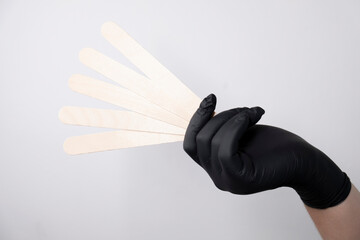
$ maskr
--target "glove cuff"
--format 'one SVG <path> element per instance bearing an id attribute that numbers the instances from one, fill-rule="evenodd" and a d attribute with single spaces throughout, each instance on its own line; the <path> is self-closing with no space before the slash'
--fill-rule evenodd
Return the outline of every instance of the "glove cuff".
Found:
<path id="1" fill-rule="evenodd" d="M 348 196 L 351 190 L 351 182 L 349 178 L 345 172 L 342 172 L 343 177 L 343 181 L 337 186 L 328 186 L 328 189 L 334 190 L 330 192 L 325 194 L 322 190 L 323 189 L 313 189 L 310 194 L 309 192 L 305 193 L 301 191 L 297 191 L 300 197 L 305 204 L 310 207 L 320 209 L 324 209 L 338 205 L 344 201 Z M 313 197 L 316 196 L 315 198 Z"/>

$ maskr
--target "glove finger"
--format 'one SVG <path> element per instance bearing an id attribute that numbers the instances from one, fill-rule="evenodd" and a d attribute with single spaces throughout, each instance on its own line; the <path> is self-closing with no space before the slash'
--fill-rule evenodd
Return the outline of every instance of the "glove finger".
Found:
<path id="1" fill-rule="evenodd" d="M 251 126 L 257 123 L 265 112 L 261 107 L 256 107 L 249 110 L 243 111 L 239 113 L 233 117 L 223 125 L 214 138 L 214 148 L 218 148 L 218 158 L 221 165 L 223 169 L 228 166 L 233 167 L 238 170 L 242 167 L 242 161 L 233 161 L 235 156 L 236 158 L 238 151 L 238 145 L 241 138 L 246 130 Z"/>
<path id="2" fill-rule="evenodd" d="M 225 137 L 226 132 L 231 132 L 232 134 L 236 134 L 236 131 L 240 131 L 242 127 L 246 130 L 246 129 L 256 124 L 261 118 L 261 116 L 266 112 L 260 107 L 254 107 L 250 108 L 244 108 L 231 118 L 227 122 L 223 124 L 214 137 L 211 144 L 212 156 L 216 156 L 218 155 L 220 145 L 224 143 L 225 144 L 230 147 L 229 142 L 232 142 L 236 147 L 239 142 L 234 139 L 229 139 L 226 135 Z M 233 125 L 237 122 L 239 118 L 247 118 L 242 121 L 246 121 L 246 125 L 239 124 Z M 240 140 L 240 132 L 239 132 L 237 136 Z M 237 151 L 237 148 L 231 151 Z"/>
<path id="3" fill-rule="evenodd" d="M 249 115 L 250 119 L 249 123 L 249 127 L 256 124 L 261 118 L 262 116 L 265 112 L 266 111 L 262 108 L 258 106 L 250 108 Z"/>
<path id="4" fill-rule="evenodd" d="M 224 111 L 216 115 L 211 119 L 209 121 L 200 131 L 197 135 L 196 138 L 197 149 L 197 153 L 199 160 L 200 165 L 208 172 L 210 172 L 212 167 L 211 160 L 210 161 L 211 155 L 211 142 L 216 133 L 221 127 L 224 123 L 241 111 L 245 110 L 249 110 L 249 108 L 245 107 L 243 108 L 236 108 Z M 215 168 L 218 166 L 214 166 Z"/>
<path id="5" fill-rule="evenodd" d="M 214 94 L 210 94 L 205 98 L 201 102 L 199 107 L 192 117 L 186 130 L 186 131 L 183 143 L 183 148 L 186 153 L 193 159 L 197 162 L 198 162 L 197 151 L 196 141 L 196 137 L 199 132 L 202 128 L 211 118 L 216 106 L 216 97 Z"/>

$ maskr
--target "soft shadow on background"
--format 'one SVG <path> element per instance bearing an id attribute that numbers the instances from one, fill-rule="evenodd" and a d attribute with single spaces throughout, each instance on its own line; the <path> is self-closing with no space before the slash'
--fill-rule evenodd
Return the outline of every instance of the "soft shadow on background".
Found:
<path id="1" fill-rule="evenodd" d="M 62 105 L 109 108 L 115 107 L 73 92 L 67 87 L 67 80 L 74 73 L 82 73 L 102 80 L 109 81 L 78 62 L 78 51 L 84 47 L 92 47 L 134 69 L 136 69 L 100 35 L 101 24 L 111 19 L 123 28 L 202 98 L 213 92 L 218 96 L 217 112 L 239 106 L 261 106 L 267 111 L 259 123 L 278 126 L 298 134 L 332 158 L 349 176 L 354 184 L 360 188 L 359 108 L 360 70 L 360 3 L 356 1 L 223 1 L 139 1 L 19 1 L 1 0 L 0 5 L 0 112 L 0 239 L 9 240 L 36 239 L 87 239 L 210 239 L 321 239 L 294 190 L 283 188 L 248 196 L 235 195 L 218 190 L 206 173 L 185 154 L 180 143 L 176 143 L 68 157 L 61 147 L 66 137 L 95 132 L 99 129 L 63 125 L 57 118 L 58 111 Z"/>

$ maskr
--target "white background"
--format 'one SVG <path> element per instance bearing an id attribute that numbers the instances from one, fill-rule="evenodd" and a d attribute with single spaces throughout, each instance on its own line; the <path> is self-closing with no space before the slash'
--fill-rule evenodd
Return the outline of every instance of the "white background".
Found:
<path id="1" fill-rule="evenodd" d="M 360 1 L 199 1 L 187 0 L 139 1 L 18 1 L 0 0 L 0 240 L 131 239 L 224 239 L 321 239 L 295 191 L 283 188 L 247 196 L 234 195 L 218 190 L 204 171 L 188 157 L 182 148 L 182 143 L 175 143 L 76 156 L 67 156 L 61 147 L 66 137 L 96 132 L 100 129 L 63 125 L 58 119 L 58 110 L 64 105 L 110 108 L 115 107 L 73 92 L 67 87 L 67 80 L 73 73 L 81 73 L 103 80 L 107 80 L 78 62 L 78 51 L 84 47 L 92 47 L 133 68 L 100 34 L 100 26 L 108 20 L 115 21 L 202 98 L 213 92 L 218 96 L 217 112 L 240 106 L 261 106 L 267 111 L 259 123 L 277 126 L 296 133 L 323 151 L 347 173 L 354 184 L 360 187 L 359 109 L 360 65 Z"/>

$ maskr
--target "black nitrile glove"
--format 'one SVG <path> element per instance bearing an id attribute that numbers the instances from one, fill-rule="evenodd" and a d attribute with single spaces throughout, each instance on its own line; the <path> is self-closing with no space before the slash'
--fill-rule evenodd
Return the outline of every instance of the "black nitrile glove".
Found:
<path id="1" fill-rule="evenodd" d="M 216 103 L 216 96 L 211 94 L 201 102 L 200 106 L 193 116 L 186 131 L 183 146 L 186 153 L 206 171 L 219 189 L 236 194 L 250 194 L 285 186 L 293 188 L 297 192 L 304 203 L 310 207 L 322 209 L 334 206 L 345 200 L 351 190 L 351 183 L 348 177 L 329 157 L 297 135 L 280 128 L 264 125 L 255 125 L 264 113 L 262 107 L 246 108 L 236 108 L 222 112 L 212 117 Z"/>

